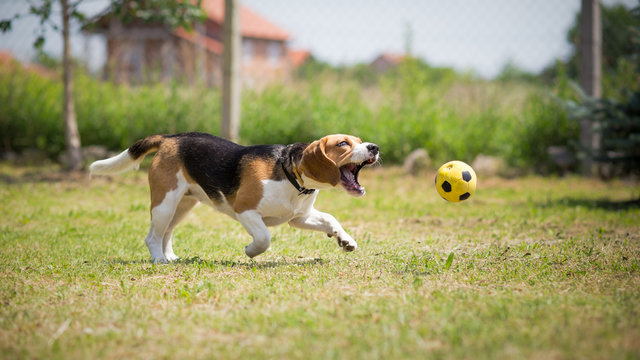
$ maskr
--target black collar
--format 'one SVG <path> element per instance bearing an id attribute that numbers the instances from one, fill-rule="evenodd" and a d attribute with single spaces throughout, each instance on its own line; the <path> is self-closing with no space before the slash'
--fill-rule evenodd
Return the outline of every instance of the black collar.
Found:
<path id="1" fill-rule="evenodd" d="M 281 162 L 281 165 L 286 177 L 293 186 L 299 191 L 299 195 L 303 195 L 302 194 L 306 195 L 311 194 L 315 192 L 315 189 L 308 189 L 302 186 L 298 183 L 298 181 L 294 175 L 287 171 L 284 162 Z M 292 165 L 292 166 L 296 166 L 293 163 L 292 161 Z"/>

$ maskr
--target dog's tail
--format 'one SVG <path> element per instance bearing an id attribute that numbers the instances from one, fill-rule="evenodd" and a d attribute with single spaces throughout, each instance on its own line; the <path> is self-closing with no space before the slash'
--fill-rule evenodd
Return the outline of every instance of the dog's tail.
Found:
<path id="1" fill-rule="evenodd" d="M 162 135 L 152 135 L 138 141 L 118 155 L 110 158 L 93 162 L 90 166 L 90 176 L 97 175 L 116 174 L 133 169 L 137 169 L 146 155 L 150 153 L 158 150 L 164 138 Z"/>

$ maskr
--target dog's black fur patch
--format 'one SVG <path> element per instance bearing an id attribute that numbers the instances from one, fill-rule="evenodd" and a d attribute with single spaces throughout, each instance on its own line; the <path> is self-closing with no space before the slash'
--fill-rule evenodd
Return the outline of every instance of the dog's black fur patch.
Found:
<path id="1" fill-rule="evenodd" d="M 221 201 L 221 193 L 225 196 L 232 194 L 238 189 L 243 165 L 251 161 L 261 159 L 265 161 L 273 160 L 272 180 L 282 180 L 286 178 L 281 166 L 282 162 L 288 170 L 292 168 L 293 162 L 300 162 L 303 150 L 309 145 L 305 143 L 297 143 L 289 146 L 281 145 L 265 145 L 243 146 L 230 141 L 210 134 L 194 132 L 164 136 L 168 138 L 175 138 L 178 143 L 178 153 L 188 173 L 203 189 L 210 198 Z"/>
<path id="2" fill-rule="evenodd" d="M 137 159 L 144 155 L 152 149 L 159 147 L 162 141 L 165 136 L 157 135 L 153 135 L 155 136 L 150 136 L 139 140 L 129 147 L 128 151 L 130 155 L 133 159 Z"/>

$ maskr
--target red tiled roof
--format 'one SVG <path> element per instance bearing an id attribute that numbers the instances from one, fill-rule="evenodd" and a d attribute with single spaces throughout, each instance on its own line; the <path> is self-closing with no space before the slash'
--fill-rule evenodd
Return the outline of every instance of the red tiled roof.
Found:
<path id="1" fill-rule="evenodd" d="M 308 60 L 311 55 L 312 54 L 308 51 L 304 50 L 292 50 L 288 53 L 292 64 L 295 68 L 301 65 Z"/>
<path id="2" fill-rule="evenodd" d="M 16 61 L 12 54 L 10 52 L 6 51 L 0 51 L 0 63 L 11 63 L 12 61 Z"/>
<path id="3" fill-rule="evenodd" d="M 281 29 L 247 8 L 240 4 L 240 12 L 241 32 L 242 36 L 284 41 L 288 40 L 290 36 L 285 30 Z M 201 6 L 209 18 L 217 23 L 222 24 L 224 20 L 224 0 L 203 0 Z"/>
<path id="4" fill-rule="evenodd" d="M 34 64 L 22 64 L 19 60 L 15 58 L 11 52 L 5 51 L 0 50 L 0 68 L 5 66 L 9 69 L 15 69 L 16 66 L 21 67 L 29 72 L 38 74 L 40 76 L 51 78 L 55 78 L 58 74 L 53 70 L 40 65 Z"/>
<path id="5" fill-rule="evenodd" d="M 397 65 L 401 63 L 405 58 L 405 55 L 401 54 L 393 53 L 386 52 L 388 53 L 383 53 L 376 58 L 377 59 L 384 59 L 393 64 Z"/>
<path id="6" fill-rule="evenodd" d="M 223 44 L 215 39 L 202 35 L 194 31 L 188 31 L 182 28 L 177 28 L 179 29 L 174 30 L 174 34 L 177 36 L 193 43 L 199 43 L 201 40 L 204 46 L 204 47 L 213 53 L 218 54 L 223 54 Z"/>

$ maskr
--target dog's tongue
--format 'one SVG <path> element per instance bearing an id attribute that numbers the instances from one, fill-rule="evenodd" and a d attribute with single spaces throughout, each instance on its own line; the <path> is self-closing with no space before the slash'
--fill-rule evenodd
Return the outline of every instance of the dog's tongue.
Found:
<path id="1" fill-rule="evenodd" d="M 344 188 L 351 194 L 356 196 L 360 196 L 364 195 L 365 191 L 364 187 L 359 184 L 357 180 L 357 173 L 358 167 L 354 164 L 349 164 L 341 167 L 341 183 Z"/>

